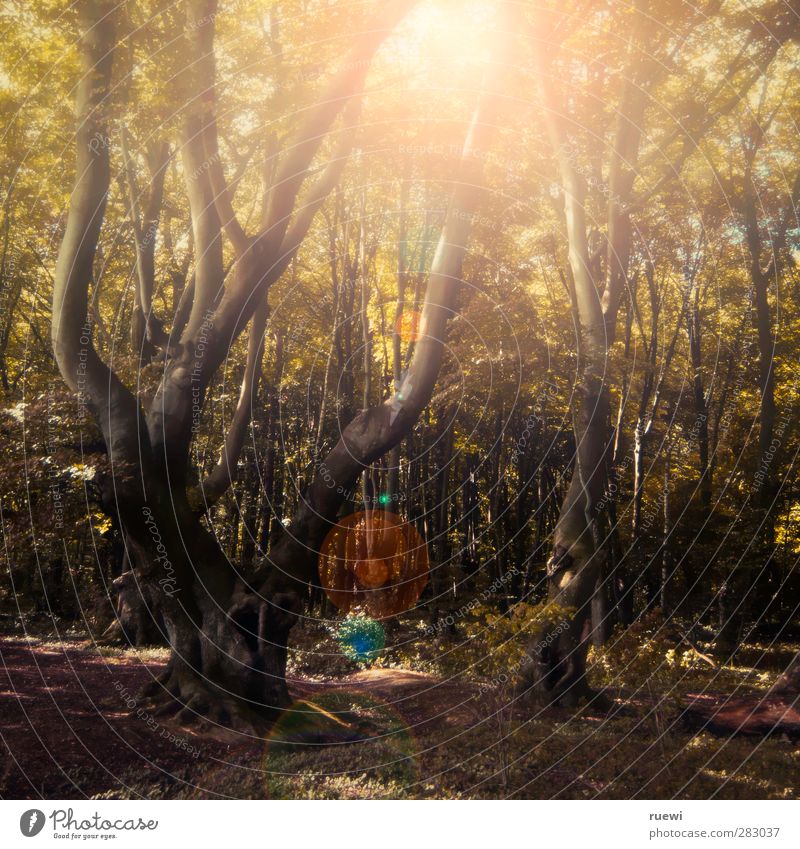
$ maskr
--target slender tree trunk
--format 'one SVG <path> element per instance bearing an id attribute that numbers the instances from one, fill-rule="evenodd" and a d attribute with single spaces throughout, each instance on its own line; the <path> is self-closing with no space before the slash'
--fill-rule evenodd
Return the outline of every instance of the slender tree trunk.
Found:
<path id="1" fill-rule="evenodd" d="M 699 287 L 692 283 L 694 290 L 691 307 L 687 313 L 687 327 L 691 368 L 695 419 L 692 428 L 692 433 L 697 442 L 698 450 L 698 465 L 700 498 L 703 515 L 709 516 L 711 508 L 713 485 L 709 451 L 709 425 L 708 406 L 705 393 L 702 365 L 702 338 L 699 296 Z"/>
<path id="2" fill-rule="evenodd" d="M 408 235 L 407 222 L 411 159 L 407 157 L 404 164 L 404 172 L 401 182 L 398 241 L 397 295 L 392 340 L 392 372 L 395 392 L 401 385 L 403 372 L 402 325 L 405 319 L 405 300 L 408 273 L 407 269 Z M 401 446 L 399 443 L 390 453 L 388 459 L 388 470 L 387 491 L 390 509 L 395 512 L 399 512 L 399 493 L 401 454 Z"/>
<path id="3" fill-rule="evenodd" d="M 752 183 L 752 173 L 748 167 L 743 204 L 745 228 L 750 256 L 750 272 L 754 296 L 758 352 L 760 404 L 759 415 L 759 450 L 754 503 L 759 523 L 756 571 L 751 604 L 758 612 L 759 617 L 764 617 L 770 609 L 779 580 L 775 560 L 775 541 L 776 511 L 773 503 L 779 490 L 775 465 L 777 461 L 777 446 L 773 444 L 777 412 L 775 398 L 775 343 L 772 313 L 769 302 L 769 286 L 778 269 L 776 244 L 772 243 L 773 257 L 767 269 L 762 268 L 761 257 L 763 248 L 756 201 Z"/>
<path id="4" fill-rule="evenodd" d="M 671 528 L 670 505 L 670 496 L 672 483 L 671 476 L 671 448 L 667 446 L 665 454 L 662 493 L 662 505 L 663 527 L 661 561 L 660 605 L 663 617 L 667 620 L 670 615 L 669 584 L 672 571 L 672 553 L 670 540 Z"/>
<path id="5" fill-rule="evenodd" d="M 570 268 L 574 282 L 575 302 L 579 318 L 578 352 L 577 407 L 573 414 L 573 429 L 576 443 L 572 478 L 555 528 L 552 554 L 547 564 L 548 592 L 552 615 L 528 645 L 529 660 L 522 670 L 522 685 L 526 693 L 551 703 L 574 704 L 590 694 L 585 672 L 591 604 L 601 577 L 601 552 L 597 550 L 599 508 L 606 488 L 610 409 L 605 374 L 609 340 L 606 321 L 592 274 L 585 219 L 586 184 L 565 152 L 562 129 L 555 118 L 558 108 L 548 88 L 543 85 L 546 112 L 554 149 L 557 153 L 563 188 Z"/>

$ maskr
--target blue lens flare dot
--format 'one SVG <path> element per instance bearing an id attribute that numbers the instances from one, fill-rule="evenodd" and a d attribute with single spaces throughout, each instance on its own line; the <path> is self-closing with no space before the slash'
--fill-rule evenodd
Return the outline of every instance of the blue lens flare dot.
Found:
<path id="1" fill-rule="evenodd" d="M 385 647 L 385 631 L 383 626 L 379 621 L 360 613 L 350 613 L 339 625 L 336 632 L 336 639 L 341 651 L 349 660 L 359 663 L 368 663 L 374 661 Z"/>

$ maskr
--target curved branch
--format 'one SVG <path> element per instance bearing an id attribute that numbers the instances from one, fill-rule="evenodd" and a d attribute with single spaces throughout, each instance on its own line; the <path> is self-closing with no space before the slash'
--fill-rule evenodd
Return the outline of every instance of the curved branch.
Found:
<path id="1" fill-rule="evenodd" d="M 264 335 L 269 309 L 265 299 L 257 308 L 251 321 L 248 343 L 247 357 L 238 402 L 216 465 L 202 483 L 198 495 L 204 509 L 208 509 L 229 489 L 235 478 L 235 470 L 244 445 L 248 427 L 252 419 L 253 407 L 261 376 L 261 364 L 264 347 Z"/>
<path id="2" fill-rule="evenodd" d="M 203 482 L 198 503 L 202 500 L 204 509 L 208 509 L 228 490 L 235 478 L 235 469 L 242 452 L 248 427 L 252 419 L 253 405 L 258 389 L 266 323 L 269 311 L 266 298 L 258 305 L 251 321 L 246 364 L 238 402 L 218 462 Z M 346 133 L 333 158 L 306 196 L 281 248 L 281 257 L 272 272 L 277 280 L 292 261 L 304 239 L 318 210 L 337 183 L 349 157 L 354 135 L 352 129 Z"/>
<path id="3" fill-rule="evenodd" d="M 91 338 L 91 317 L 88 302 L 88 289 L 93 276 L 94 260 L 104 215 L 110 179 L 109 146 L 106 116 L 115 40 L 114 3 L 94 2 L 80 5 L 82 70 L 83 74 L 77 88 L 77 156 L 76 179 L 70 199 L 65 232 L 59 252 L 55 272 L 51 330 L 54 354 L 61 374 L 68 385 L 93 412 L 99 423 L 112 461 L 138 464 L 141 433 L 141 411 L 135 397 L 98 355 Z"/>
<path id="4" fill-rule="evenodd" d="M 278 252 L 278 257 L 269 271 L 266 281 L 267 287 L 278 281 L 292 262 L 306 237 L 316 215 L 339 181 L 349 159 L 355 137 L 355 117 L 358 112 L 358 105 L 355 101 L 356 105 L 347 108 L 350 113 L 346 128 L 342 130 L 342 137 L 332 157 L 317 179 L 298 203 L 295 217 L 285 235 Z"/>
<path id="5" fill-rule="evenodd" d="M 193 427 L 202 408 L 208 384 L 273 283 L 284 269 L 282 248 L 290 216 L 313 159 L 336 117 L 361 90 L 374 52 L 417 0 L 388 0 L 361 35 L 320 101 L 310 108 L 287 155 L 279 167 L 267 217 L 270 224 L 237 261 L 233 280 L 222 288 L 226 276 L 222 260 L 221 229 L 204 142 L 205 128 L 212 110 L 207 109 L 213 85 L 213 63 L 205 62 L 194 68 L 194 89 L 197 93 L 184 130 L 183 153 L 193 225 L 196 263 L 194 297 L 191 314 L 181 340 L 183 352 L 170 362 L 149 411 L 148 424 L 153 447 L 171 469 L 171 484 L 181 487 L 187 478 L 186 468 Z M 203 35 L 191 30 L 190 41 L 201 55 L 210 29 Z M 193 0 L 194 16 L 201 9 L 213 9 L 213 0 Z M 322 200 L 314 202 L 313 192 L 306 210 L 315 212 Z M 304 218 L 301 214 L 298 232 L 302 232 Z"/>

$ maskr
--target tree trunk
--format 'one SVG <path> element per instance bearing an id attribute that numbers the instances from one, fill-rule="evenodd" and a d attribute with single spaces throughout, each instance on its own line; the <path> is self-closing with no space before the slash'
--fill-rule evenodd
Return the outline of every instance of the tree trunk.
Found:
<path id="1" fill-rule="evenodd" d="M 408 280 L 407 259 L 408 248 L 407 241 L 408 237 L 407 218 L 411 159 L 407 156 L 404 162 L 404 172 L 401 182 L 398 242 L 397 297 L 392 338 L 392 368 L 393 384 L 395 391 L 401 386 L 403 369 L 402 332 L 403 323 L 406 319 L 405 310 L 405 298 Z M 388 465 L 387 493 L 391 511 L 399 513 L 399 496 L 401 453 L 401 447 L 399 443 L 389 454 Z"/>
<path id="2" fill-rule="evenodd" d="M 712 493 L 713 486 L 709 452 L 709 432 L 708 407 L 705 392 L 702 367 L 701 322 L 699 296 L 699 287 L 692 281 L 689 285 L 694 285 L 694 295 L 691 307 L 687 313 L 687 328 L 692 379 L 695 418 L 691 433 L 697 441 L 698 451 L 698 465 L 700 498 L 703 516 L 708 517 L 711 511 Z"/>
<path id="3" fill-rule="evenodd" d="M 777 251 L 775 243 L 771 245 L 773 256 L 767 269 L 762 268 L 761 257 L 763 248 L 752 176 L 748 168 L 743 204 L 745 228 L 750 256 L 750 272 L 754 295 L 758 352 L 760 404 L 759 417 L 759 451 L 755 482 L 755 505 L 760 526 L 757 535 L 758 546 L 755 552 L 759 562 L 756 566 L 753 604 L 761 617 L 765 616 L 771 606 L 775 589 L 779 581 L 774 557 L 775 537 L 775 511 L 773 503 L 779 490 L 775 466 L 780 440 L 773 444 L 777 412 L 775 400 L 775 343 L 772 313 L 769 302 L 769 282 L 778 272 Z"/>
<path id="4" fill-rule="evenodd" d="M 609 435 L 607 425 L 609 411 L 608 394 L 602 378 L 586 366 L 579 391 L 580 400 L 575 422 L 577 444 L 573 476 L 556 527 L 552 554 L 547 564 L 548 599 L 552 606 L 552 615 L 528 646 L 529 660 L 522 669 L 522 683 L 525 691 L 542 700 L 570 705 L 591 694 L 585 675 L 585 659 L 588 646 L 584 633 L 601 577 L 601 560 L 603 552 L 596 547 L 594 529 L 598 520 L 597 511 L 605 490 L 605 469 Z"/>

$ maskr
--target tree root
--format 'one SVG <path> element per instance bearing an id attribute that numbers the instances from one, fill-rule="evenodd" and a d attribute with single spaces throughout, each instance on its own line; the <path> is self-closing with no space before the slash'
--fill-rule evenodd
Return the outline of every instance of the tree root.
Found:
<path id="1" fill-rule="evenodd" d="M 194 673 L 178 672 L 169 669 L 144 688 L 141 695 L 150 713 L 158 719 L 172 722 L 190 732 L 220 739 L 226 742 L 241 742 L 242 735 L 260 738 L 267 732 L 282 711 L 278 708 L 252 703 L 238 695 L 227 692 L 215 685 L 204 681 Z"/>
<path id="2" fill-rule="evenodd" d="M 613 707 L 613 702 L 604 692 L 595 690 L 589 685 L 582 656 L 579 652 L 572 651 L 566 660 L 561 660 L 556 646 L 552 646 L 547 653 L 535 652 L 530 656 L 530 661 L 521 671 L 518 692 L 522 703 L 541 708 L 559 707 L 573 709 L 587 705 L 608 713 Z"/>

